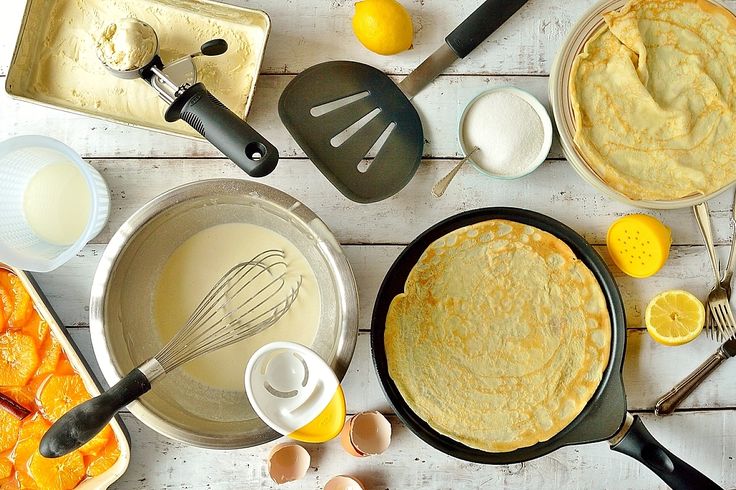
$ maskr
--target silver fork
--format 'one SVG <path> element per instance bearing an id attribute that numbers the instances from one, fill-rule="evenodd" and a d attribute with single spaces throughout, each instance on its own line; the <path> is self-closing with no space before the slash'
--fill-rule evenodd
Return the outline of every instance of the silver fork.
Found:
<path id="1" fill-rule="evenodd" d="M 707 303 L 707 309 L 709 316 L 706 321 L 710 320 L 711 325 L 715 323 L 716 329 L 710 328 L 710 332 L 716 335 L 719 341 L 723 341 L 736 333 L 736 321 L 731 310 L 729 299 L 729 295 L 726 289 L 722 284 L 720 270 L 720 265 L 714 247 L 712 230 L 709 207 L 706 201 L 702 203 L 694 206 L 694 213 L 704 239 L 714 273 L 715 281 L 715 285 L 708 296 Z"/>
<path id="2" fill-rule="evenodd" d="M 720 281 L 721 286 L 726 290 L 727 295 L 730 301 L 732 290 L 731 284 L 736 264 L 736 191 L 734 194 L 734 201 L 732 207 L 732 212 L 730 221 L 732 229 L 732 237 L 730 251 L 726 268 Z M 713 340 L 724 341 L 717 332 L 717 325 L 713 325 L 713 320 L 710 313 L 710 308 L 706 308 L 706 324 L 708 337 Z"/>

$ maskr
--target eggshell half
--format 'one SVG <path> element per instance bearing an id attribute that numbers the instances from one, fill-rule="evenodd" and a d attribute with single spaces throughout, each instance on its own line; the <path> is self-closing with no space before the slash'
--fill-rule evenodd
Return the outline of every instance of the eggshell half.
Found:
<path id="1" fill-rule="evenodd" d="M 357 478 L 345 475 L 339 475 L 330 479 L 325 485 L 324 490 L 365 490 L 365 486 Z"/>
<path id="2" fill-rule="evenodd" d="M 302 446 L 292 443 L 282 443 L 273 447 L 268 456 L 268 473 L 272 480 L 277 484 L 282 484 L 287 482 L 299 480 L 305 476 L 310 464 L 311 459 L 309 453 Z"/>
<path id="3" fill-rule="evenodd" d="M 391 436 L 391 424 L 381 413 L 374 411 L 372 412 L 362 412 L 354 415 L 347 421 L 340 436 L 341 443 L 345 450 L 350 454 L 357 457 L 363 457 L 371 455 L 375 455 L 383 453 L 389 447 Z"/>

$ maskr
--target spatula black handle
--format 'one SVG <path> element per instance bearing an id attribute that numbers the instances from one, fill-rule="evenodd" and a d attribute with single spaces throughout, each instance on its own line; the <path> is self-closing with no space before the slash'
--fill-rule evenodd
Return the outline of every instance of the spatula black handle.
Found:
<path id="1" fill-rule="evenodd" d="M 278 150 L 267 140 L 208 91 L 202 83 L 196 83 L 187 89 L 174 101 L 165 114 L 165 119 L 170 122 L 183 119 L 244 171 L 254 177 L 262 177 L 273 171 L 279 159 Z"/>
<path id="2" fill-rule="evenodd" d="M 611 446 L 613 450 L 627 455 L 644 464 L 674 490 L 719 490 L 721 487 L 694 468 L 676 456 L 658 442 L 648 431 L 639 417 L 635 415 L 628 431 L 618 443 Z"/>
<path id="3" fill-rule="evenodd" d="M 147 377 L 138 369 L 134 369 L 107 391 L 73 408 L 65 414 L 50 427 L 41 440 L 39 450 L 42 456 L 49 458 L 61 457 L 81 447 L 97 435 L 110 421 L 118 411 L 150 390 L 151 385 Z"/>
<path id="4" fill-rule="evenodd" d="M 447 36 L 445 40 L 449 47 L 456 53 L 459 58 L 464 58 L 487 38 L 525 4 L 527 0 L 487 0 L 481 5 L 453 31 Z"/>

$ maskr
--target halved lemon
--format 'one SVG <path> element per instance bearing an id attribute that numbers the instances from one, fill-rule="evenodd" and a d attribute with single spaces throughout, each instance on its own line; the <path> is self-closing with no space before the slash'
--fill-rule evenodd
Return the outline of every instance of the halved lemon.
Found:
<path id="1" fill-rule="evenodd" d="M 648 332 L 654 340 L 665 345 L 674 346 L 685 344 L 695 339 L 702 331 L 705 320 L 705 309 L 703 303 L 691 293 L 681 290 L 671 290 L 660 293 L 651 300 L 646 309 L 645 316 L 645 322 Z"/>

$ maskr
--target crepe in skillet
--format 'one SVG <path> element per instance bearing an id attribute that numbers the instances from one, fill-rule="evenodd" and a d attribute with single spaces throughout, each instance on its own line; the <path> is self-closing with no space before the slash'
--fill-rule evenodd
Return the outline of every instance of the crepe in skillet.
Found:
<path id="1" fill-rule="evenodd" d="M 505 220 L 491 220 L 455 230 L 431 244 L 407 277 L 404 292 L 393 299 L 388 311 L 384 338 L 389 374 L 410 408 L 437 431 L 468 446 L 491 452 L 506 452 L 547 440 L 568 425 L 581 411 L 597 389 L 610 355 L 611 324 L 603 292 L 592 273 L 559 238 L 533 227 Z"/>

